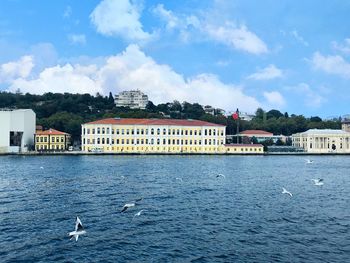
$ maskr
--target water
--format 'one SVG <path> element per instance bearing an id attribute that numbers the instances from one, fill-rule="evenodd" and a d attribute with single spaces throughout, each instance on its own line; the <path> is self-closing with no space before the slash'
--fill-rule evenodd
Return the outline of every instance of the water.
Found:
<path id="1" fill-rule="evenodd" d="M 253 156 L 249 157 L 237 156 L 67 156 L 19 157 L 0 157 L 0 262 L 7 262 L 228 262 L 350 262 L 350 156 L 313 157 L 314 163 L 307 165 L 303 156 Z M 80 237 L 78 241 L 69 240 L 67 233 L 73 230 L 77 214 L 87 229 L 87 234 Z M 140 197 L 144 198 L 138 206 L 123 213 L 119 213 L 124 203 Z M 314 186 L 311 178 L 324 178 L 325 185 L 321 187 Z M 294 197 L 281 194 L 283 187 L 292 192 Z M 132 218 L 141 209 L 145 211 L 138 217 Z M 217 173 L 225 174 L 225 178 L 216 178 Z"/>

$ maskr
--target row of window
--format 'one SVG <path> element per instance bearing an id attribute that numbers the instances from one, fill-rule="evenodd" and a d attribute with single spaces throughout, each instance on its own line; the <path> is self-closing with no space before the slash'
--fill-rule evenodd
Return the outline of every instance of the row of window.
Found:
<path id="1" fill-rule="evenodd" d="M 186 153 L 186 152 L 190 153 L 203 152 L 218 152 L 218 149 L 213 147 L 207 148 L 203 148 L 197 147 L 199 148 L 181 147 L 130 147 L 118 147 L 110 146 L 112 147 L 106 147 L 105 149 L 108 153 L 109 151 L 122 152 L 155 152 L 153 151 L 162 152 L 177 152 Z M 83 151 L 96 152 L 102 152 L 105 150 L 102 148 L 92 148 L 85 146 L 84 145 L 83 150 Z"/>
<path id="2" fill-rule="evenodd" d="M 58 142 L 64 143 L 64 137 L 51 137 L 51 142 L 52 142 L 55 143 L 53 142 L 60 143 Z M 48 141 L 48 137 L 44 136 L 46 137 L 36 137 L 36 142 L 39 143 L 39 142 L 43 143 L 43 142 L 47 143 Z"/>
<path id="3" fill-rule="evenodd" d="M 170 139 L 166 140 L 166 139 L 161 140 L 158 138 L 157 140 L 151 139 L 150 140 L 146 139 L 115 139 L 103 138 L 91 139 L 87 139 L 83 138 L 83 144 L 96 144 L 105 144 L 109 145 L 111 143 L 112 145 L 117 144 L 129 144 L 134 145 L 134 144 L 138 145 L 149 144 L 153 145 L 154 144 L 160 145 L 162 141 L 163 146 L 164 145 L 168 144 L 169 145 L 180 145 L 180 141 L 182 146 L 183 145 L 201 145 L 202 140 L 188 140 Z M 204 141 L 204 145 L 215 145 L 216 141 L 217 140 L 214 139 L 205 139 Z M 224 144 L 223 140 L 221 140 L 221 144 Z M 219 139 L 217 141 L 219 144 Z"/>
<path id="4" fill-rule="evenodd" d="M 262 148 L 239 148 L 240 152 L 245 152 L 243 151 L 249 152 L 247 151 L 254 152 L 259 152 L 257 151 L 261 152 L 262 150 Z M 234 151 L 235 152 L 239 150 L 236 148 L 230 149 L 232 148 L 228 148 L 229 153 L 230 152 Z"/>
<path id="5" fill-rule="evenodd" d="M 49 150 L 47 149 L 56 150 L 54 149 L 59 150 L 63 150 L 64 148 L 64 146 L 62 145 L 51 145 L 50 149 L 49 147 L 48 149 L 48 145 L 37 145 L 36 150 Z"/>
<path id="6" fill-rule="evenodd" d="M 100 128 L 95 128 L 91 128 L 93 129 L 88 128 L 84 128 L 83 130 L 83 134 L 95 134 L 110 134 L 110 130 L 112 135 L 113 134 L 120 134 L 125 135 L 123 134 L 129 135 L 129 134 L 133 135 L 135 134 L 140 135 L 138 134 L 144 135 L 142 134 L 148 135 L 149 133 L 149 129 L 110 129 L 109 127 L 105 128 L 104 127 Z M 192 130 L 172 129 L 168 129 L 168 133 L 166 128 L 161 130 L 160 128 L 156 129 L 152 128 L 150 130 L 150 134 L 153 135 L 156 133 L 158 135 L 162 134 L 165 135 L 196 135 L 201 136 L 201 130 Z M 216 130 L 214 129 L 205 129 L 204 131 L 204 135 L 215 136 L 216 134 Z M 224 135 L 224 131 L 222 130 L 221 129 L 220 134 L 222 136 Z M 219 131 L 218 134 L 219 136 Z"/>

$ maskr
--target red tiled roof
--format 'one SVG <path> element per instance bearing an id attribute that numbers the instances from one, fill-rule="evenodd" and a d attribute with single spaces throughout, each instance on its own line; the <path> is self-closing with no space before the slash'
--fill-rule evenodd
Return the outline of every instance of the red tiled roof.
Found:
<path id="1" fill-rule="evenodd" d="M 228 147 L 263 147 L 263 145 L 261 144 L 226 144 L 223 146 Z"/>
<path id="2" fill-rule="evenodd" d="M 48 129 L 50 130 L 42 131 L 38 131 L 37 130 L 36 135 L 64 135 L 68 134 L 54 129 Z"/>
<path id="3" fill-rule="evenodd" d="M 194 120 L 172 119 L 145 119 L 123 118 L 109 118 L 86 123 L 87 124 L 107 124 L 128 125 L 161 125 L 182 126 L 217 126 L 224 127 L 226 126 L 218 124 L 198 120 Z"/>
<path id="4" fill-rule="evenodd" d="M 243 131 L 239 134 L 244 135 L 267 135 L 271 136 L 274 134 L 266 131 L 260 130 L 246 130 L 244 131 Z"/>

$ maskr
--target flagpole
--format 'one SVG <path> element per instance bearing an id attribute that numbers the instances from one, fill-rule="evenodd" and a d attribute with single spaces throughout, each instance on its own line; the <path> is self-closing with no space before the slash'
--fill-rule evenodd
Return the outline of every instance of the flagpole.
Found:
<path id="1" fill-rule="evenodd" d="M 237 138 L 237 144 L 240 144 L 239 137 L 239 116 L 237 119 L 237 132 L 236 130 Z"/>

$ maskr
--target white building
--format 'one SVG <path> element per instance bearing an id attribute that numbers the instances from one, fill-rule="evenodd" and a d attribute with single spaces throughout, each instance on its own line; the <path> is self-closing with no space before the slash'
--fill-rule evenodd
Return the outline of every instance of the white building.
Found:
<path id="1" fill-rule="evenodd" d="M 115 103 L 117 107 L 128 107 L 132 109 L 145 109 L 148 103 L 148 96 L 143 93 L 139 90 L 132 90 L 128 91 L 124 91 L 115 96 Z"/>
<path id="2" fill-rule="evenodd" d="M 21 152 L 25 152 L 31 149 L 34 145 L 34 137 L 36 125 L 36 114 L 30 109 L 22 109 L 18 110 L 0 110 L 0 152 L 6 153 Z"/>
<path id="3" fill-rule="evenodd" d="M 296 147 L 304 149 L 307 153 L 350 153 L 350 132 L 343 130 L 321 129 L 311 129 L 302 133 L 292 134 L 292 145 Z"/>

